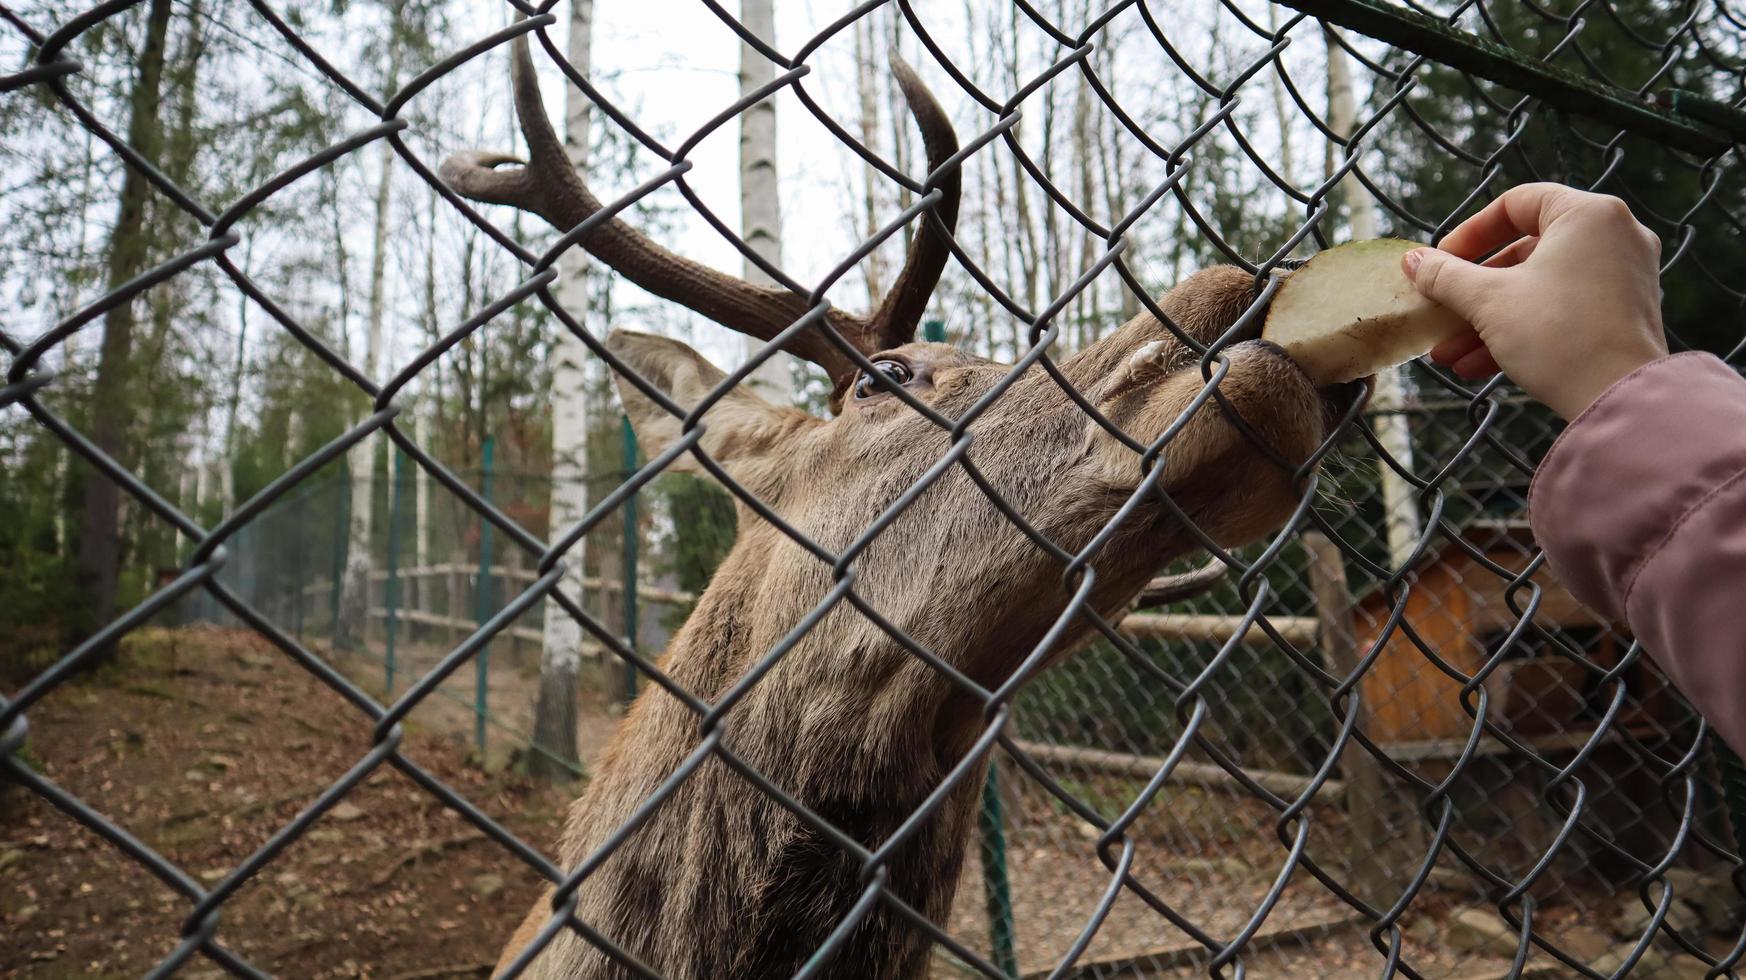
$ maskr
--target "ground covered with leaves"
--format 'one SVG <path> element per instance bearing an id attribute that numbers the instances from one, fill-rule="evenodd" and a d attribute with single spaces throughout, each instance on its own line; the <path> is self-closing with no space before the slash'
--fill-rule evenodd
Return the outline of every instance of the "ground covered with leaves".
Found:
<path id="1" fill-rule="evenodd" d="M 370 750 L 370 724 L 356 709 L 268 643 L 245 631 L 192 627 L 135 633 L 110 665 L 77 676 L 28 710 L 27 761 L 208 886 L 222 880 Z M 222 944 L 273 975 L 407 980 L 484 975 L 541 887 L 531 870 L 397 770 L 383 765 L 224 904 L 217 936 Z M 0 977 L 138 977 L 176 947 L 190 904 L 129 858 L 30 792 L 0 781 Z M 1141 847 L 1133 871 L 1183 914 L 1218 936 L 1238 933 L 1273 885 L 1281 861 L 1270 809 L 1234 794 L 1178 787 L 1161 796 L 1132 830 Z M 1109 883 L 1090 827 L 1035 791 L 1008 800 L 1006 845 L 1020 973 L 1040 976 L 1054 966 L 1094 915 Z M 487 767 L 471 749 L 472 718 L 440 697 L 410 717 L 403 752 L 530 844 L 550 855 L 565 807 L 580 787 L 545 787 L 513 774 L 513 752 L 494 752 Z M 1380 961 L 1363 918 L 1300 874 L 1258 931 L 1244 960 L 1250 975 L 1267 980 L 1352 980 L 1376 975 Z M 1426 893 L 1403 922 L 1408 958 L 1427 977 L 1491 980 L 1507 975 L 1516 935 L 1491 921 L 1482 896 L 1444 882 Z M 1175 980 L 1207 976 L 1206 947 L 1124 892 L 1079 960 L 1082 976 L 1140 975 Z M 1607 910 L 1624 898 L 1589 888 L 1542 909 L 1536 925 L 1575 955 L 1604 959 L 1642 930 L 1635 918 L 1610 934 Z M 989 931 L 980 859 L 967 862 L 949 927 L 955 936 L 986 955 Z M 1112 814 L 1126 807 L 1139 782 L 1075 783 L 1076 794 Z M 1679 980 L 1704 976 L 1696 960 L 1681 958 L 1642 966 L 1632 977 Z M 618 718 L 615 712 L 584 717 L 580 742 L 590 764 Z M 0 660 L 0 682 L 11 692 L 52 661 Z M 532 684 L 499 670 L 492 697 L 505 705 L 532 698 Z M 380 666 L 351 655 L 336 662 L 361 684 L 379 685 Z M 1528 977 L 1564 977 L 1572 971 L 1536 952 Z M 930 973 L 937 978 L 969 977 L 974 972 L 942 953 Z M 1344 846 L 1338 814 L 1321 814 L 1323 846 Z M 180 975 L 212 978 L 222 971 L 197 958 Z M 1703 926 L 1695 909 L 1679 907 L 1681 926 Z"/>
<path id="2" fill-rule="evenodd" d="M 192 876 L 211 885 L 235 868 L 368 752 L 370 725 L 352 706 L 267 643 L 245 632 L 201 629 L 145 632 L 127 642 L 114 663 L 65 684 L 29 711 L 28 759 L 51 780 L 99 810 Z M 406 979 L 483 974 L 534 899 L 540 882 L 532 871 L 398 771 L 383 765 L 224 904 L 218 940 L 272 974 L 306 977 L 363 976 Z M 190 904 L 118 850 L 27 791 L 0 785 L 0 975 L 28 977 L 118 977 L 144 974 L 175 947 Z M 530 843 L 549 853 L 571 789 L 543 788 L 510 774 L 490 775 L 470 763 L 455 737 L 412 728 L 403 752 Z M 200 976 L 214 968 L 198 958 L 179 975 Z"/>

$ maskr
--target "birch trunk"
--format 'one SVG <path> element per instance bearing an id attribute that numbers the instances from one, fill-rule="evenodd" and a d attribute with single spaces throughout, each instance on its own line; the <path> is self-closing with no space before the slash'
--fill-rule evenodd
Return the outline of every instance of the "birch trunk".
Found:
<path id="1" fill-rule="evenodd" d="M 1107 123 L 1107 137 L 1101 127 L 1097 145 L 1101 176 L 1111 223 L 1117 222 L 1126 216 L 1129 207 L 1126 181 L 1128 172 L 1122 156 L 1124 135 L 1119 123 L 1112 118 Z M 1125 323 L 1139 313 L 1142 307 L 1139 299 L 1125 282 L 1118 282 L 1116 289 L 1120 305 L 1119 323 Z M 1104 67 L 1104 83 L 1109 94 L 1119 102 L 1120 97 L 1117 91 L 1117 62 L 1112 52 Z M 1126 260 L 1131 264 L 1134 258 L 1130 255 Z"/>
<path id="2" fill-rule="evenodd" d="M 211 480 L 215 467 L 228 465 L 228 457 L 218 460 L 213 459 L 210 454 L 211 446 L 210 434 L 203 422 L 198 465 L 194 467 L 195 479 L 193 505 L 189 515 L 199 522 L 204 519 L 204 507 L 206 502 L 211 499 Z"/>
<path id="3" fill-rule="evenodd" d="M 534 743 L 537 750 L 528 757 L 530 773 L 551 780 L 571 778 L 580 768 L 576 732 L 582 632 L 580 623 L 549 599 L 545 604 L 539 692 L 535 708 Z M 588 508 L 587 472 L 589 415 L 588 349 L 567 330 L 560 326 L 553 352 L 553 456 L 548 538 L 558 538 L 585 515 Z M 580 173 L 588 173 L 591 103 L 579 87 L 566 86 L 564 143 L 571 165 Z M 588 298 L 585 256 L 580 248 L 572 248 L 561 266 L 556 295 L 562 307 L 581 324 L 586 322 Z M 566 58 L 584 77 L 590 73 L 593 0 L 572 0 Z M 564 558 L 567 570 L 558 587 L 565 595 L 582 603 L 586 540 L 578 542 Z"/>
<path id="4" fill-rule="evenodd" d="M 878 147 L 878 104 L 877 77 L 873 54 L 873 27 L 870 16 L 858 19 L 854 25 L 855 57 L 860 116 L 859 138 L 867 147 Z M 861 235 L 870 239 L 880 228 L 877 192 L 881 177 L 871 164 L 862 163 L 863 209 Z M 883 294 L 885 277 L 885 264 L 881 249 L 871 252 L 863 266 L 869 310 L 877 307 Z"/>
<path id="5" fill-rule="evenodd" d="M 198 475 L 204 464 L 203 439 L 198 444 L 192 439 L 184 439 L 178 449 L 178 456 L 183 463 L 178 483 L 177 506 L 185 514 L 198 518 L 200 481 Z M 179 526 L 174 532 L 172 557 L 175 562 L 180 562 L 184 546 L 189 540 Z"/>
<path id="6" fill-rule="evenodd" d="M 427 238 L 424 262 L 424 320 L 427 337 L 434 342 L 441 332 L 436 286 L 437 278 L 436 258 L 437 240 L 437 195 L 428 195 L 426 220 Z M 440 361 L 428 386 L 421 389 L 419 403 L 413 417 L 413 440 L 422 449 L 430 451 L 432 434 L 427 411 L 438 421 L 438 431 L 443 431 L 443 386 Z M 426 568 L 431 560 L 430 527 L 432 520 L 429 497 L 430 477 L 422 466 L 417 468 L 414 524 L 415 530 L 415 567 Z"/>
<path id="7" fill-rule="evenodd" d="M 360 441 L 348 453 L 351 504 L 341 602 L 341 620 L 335 641 L 344 646 L 366 639 L 370 573 L 373 566 L 371 544 L 373 517 L 375 462 L 384 439 L 373 436 Z M 363 372 L 368 379 L 377 380 L 383 351 L 386 308 L 385 275 L 389 226 L 392 215 L 392 148 L 384 141 L 374 204 L 374 236 L 368 300 L 368 317 Z M 389 91 L 397 86 L 398 56 L 391 57 Z"/>
<path id="8" fill-rule="evenodd" d="M 233 458 L 235 452 L 244 372 L 246 363 L 246 348 L 249 312 L 252 301 L 245 295 L 238 295 L 238 331 L 236 348 L 229 377 L 219 477 L 223 515 L 228 516 L 236 505 Z M 245 245 L 244 269 L 252 267 L 253 239 Z"/>
<path id="9" fill-rule="evenodd" d="M 777 166 L 777 137 L 775 99 L 771 96 L 748 108 L 740 115 L 741 235 L 753 252 L 772 265 L 781 266 L 781 221 Z M 791 356 L 778 352 L 749 376 L 748 380 L 764 398 L 782 406 L 794 403 Z M 742 96 L 771 82 L 775 76 L 775 65 L 742 40 L 739 79 Z M 744 0 L 741 20 L 745 27 L 766 43 L 772 43 L 775 35 L 772 0 Z M 773 280 L 748 258 L 744 264 L 744 279 L 760 285 L 773 285 Z M 747 335 L 741 342 L 747 359 L 765 344 Z"/>
<path id="10" fill-rule="evenodd" d="M 1403 366 L 1378 372 L 1369 415 L 1378 442 L 1400 467 L 1410 472 L 1413 467 L 1413 448 L 1409 423 L 1404 411 L 1411 398 L 1410 383 Z M 1401 568 L 1410 556 L 1421 531 L 1418 505 L 1411 485 L 1383 460 L 1377 463 L 1384 498 L 1386 533 L 1392 565 Z M 1330 129 L 1345 138 L 1354 130 L 1356 121 L 1355 97 L 1347 55 L 1334 38 L 1332 32 L 1324 28 L 1327 55 Z M 1356 176 L 1349 173 L 1340 184 L 1348 209 L 1352 240 L 1374 239 L 1379 233 L 1374 201 Z"/>
<path id="11" fill-rule="evenodd" d="M 1295 163 L 1292 136 L 1292 117 L 1288 109 L 1286 93 L 1278 62 L 1269 71 L 1269 89 L 1276 124 L 1279 128 L 1280 154 L 1279 175 L 1289 182 L 1294 180 Z M 1278 34 L 1278 10 L 1276 4 L 1268 3 L 1267 8 L 1267 22 L 1269 30 Z M 1350 84 L 1348 79 L 1347 91 L 1350 96 Z M 1333 69 L 1330 65 L 1330 78 Z"/>
<path id="12" fill-rule="evenodd" d="M 418 568 L 428 568 L 430 553 L 429 475 L 422 466 L 416 466 L 414 481 L 414 566 Z M 412 420 L 412 438 L 415 444 L 428 452 L 429 427 L 421 410 L 415 408 Z"/>
<path id="13" fill-rule="evenodd" d="M 1073 125 L 1074 155 L 1079 179 L 1079 205 L 1089 212 L 1095 205 L 1096 191 L 1093 173 L 1093 145 L 1097 141 L 1092 129 L 1090 84 L 1081 76 L 1076 83 Z M 1100 275 L 1078 293 L 1074 301 L 1074 329 L 1076 349 L 1083 349 L 1094 340 L 1097 329 L 1096 319 L 1100 311 L 1099 289 Z M 1072 231 L 1080 246 L 1078 263 L 1070 272 L 1075 278 L 1089 270 L 1096 261 L 1102 249 L 1102 241 L 1074 223 Z M 1089 8 L 1079 11 L 1082 18 L 1089 19 Z M 1120 217 L 1112 216 L 1106 219 L 1113 224 Z"/>

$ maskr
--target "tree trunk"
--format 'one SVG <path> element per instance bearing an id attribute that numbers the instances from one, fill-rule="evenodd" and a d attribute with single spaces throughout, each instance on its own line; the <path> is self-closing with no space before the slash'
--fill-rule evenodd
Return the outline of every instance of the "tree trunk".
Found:
<path id="1" fill-rule="evenodd" d="M 588 507 L 587 473 L 590 385 L 587 372 L 589 353 L 585 345 L 561 326 L 553 353 L 552 403 L 553 457 L 547 540 L 558 538 L 586 514 Z M 554 602 L 546 601 L 545 608 L 538 700 L 535 707 L 534 742 L 536 749 L 528 758 L 529 773 L 552 780 L 572 778 L 580 768 L 576 731 L 582 631 L 579 623 Z M 585 176 L 589 168 L 591 102 L 578 87 L 566 86 L 565 146 L 571 165 Z M 588 310 L 587 263 L 581 248 L 572 248 L 562 265 L 556 295 L 562 307 L 580 323 L 586 323 Z M 590 73 L 593 0 L 572 0 L 567 58 L 584 77 Z M 586 552 L 585 541 L 579 541 L 565 557 L 566 572 L 558 588 L 571 599 L 582 602 Z"/>
<path id="2" fill-rule="evenodd" d="M 198 523 L 204 520 L 204 508 L 207 501 L 211 499 L 211 480 L 215 466 L 225 465 L 228 461 L 228 455 L 223 460 L 215 461 L 210 454 L 211 440 L 207 422 L 202 422 L 200 443 L 201 449 L 198 465 L 194 467 L 195 479 L 193 502 L 188 514 Z"/>
<path id="3" fill-rule="evenodd" d="M 1411 398 L 1409 382 L 1403 366 L 1379 370 L 1368 414 L 1379 443 L 1403 470 L 1412 471 L 1414 455 L 1409 421 L 1403 413 Z M 1413 488 L 1385 460 L 1377 463 L 1384 498 L 1386 535 L 1392 564 L 1399 569 L 1411 555 L 1420 533 L 1420 518 Z M 1344 138 L 1350 135 L 1356 124 L 1355 98 L 1347 56 L 1328 28 L 1324 28 L 1327 57 L 1330 129 Z M 1356 176 L 1348 172 L 1340 184 L 1347 205 L 1352 240 L 1372 239 L 1379 235 L 1374 200 Z"/>
<path id="4" fill-rule="evenodd" d="M 1094 214 L 1095 189 L 1092 160 L 1095 137 L 1092 131 L 1091 87 L 1084 77 L 1076 79 L 1073 126 L 1074 154 L 1079 180 L 1079 206 Z M 1083 349 L 1095 340 L 1096 319 L 1100 311 L 1098 300 L 1099 284 L 1103 277 L 1099 276 L 1078 293 L 1074 301 L 1074 321 L 1075 349 Z M 1079 261 L 1070 272 L 1075 277 L 1088 271 L 1095 263 L 1102 248 L 1101 241 L 1074 222 L 1071 233 L 1079 240 L 1080 250 Z M 1080 11 L 1082 18 L 1089 19 L 1089 9 Z M 1110 216 L 1107 220 L 1113 224 L 1120 216 Z"/>
<path id="5" fill-rule="evenodd" d="M 239 292 L 237 344 L 228 382 L 226 413 L 222 447 L 222 458 L 219 462 L 222 512 L 227 517 L 235 507 L 234 454 L 236 447 L 244 371 L 246 366 L 246 349 L 249 311 L 252 300 L 246 295 Z M 244 269 L 252 266 L 252 237 L 245 246 Z"/>
<path id="6" fill-rule="evenodd" d="M 860 120 L 859 137 L 867 147 L 877 147 L 878 112 L 877 73 L 872 52 L 874 27 L 870 16 L 859 18 L 853 26 Z M 871 164 L 863 162 L 862 236 L 870 239 L 880 228 L 877 192 L 882 177 Z M 877 308 L 883 295 L 885 277 L 885 265 L 881 249 L 870 254 L 863 266 L 869 309 Z"/>
<path id="7" fill-rule="evenodd" d="M 909 173 L 909 162 L 913 157 L 910 140 L 910 115 L 907 104 L 893 75 L 888 71 L 884 73 L 888 111 L 887 120 L 890 125 L 893 152 L 892 162 L 898 171 Z M 889 51 L 901 52 L 903 18 L 894 5 L 885 10 Z M 914 204 L 914 195 L 907 186 L 901 184 L 896 187 L 898 211 L 906 210 Z M 919 223 L 912 221 L 904 226 L 901 237 L 906 255 Z"/>
<path id="8" fill-rule="evenodd" d="M 1101 180 L 1111 223 L 1119 222 L 1128 212 L 1127 178 L 1128 171 L 1122 158 L 1122 151 L 1124 135 L 1119 122 L 1110 117 L 1106 126 L 1100 126 L 1096 138 Z M 1118 280 L 1115 287 L 1119 304 L 1119 323 L 1124 323 L 1138 314 L 1142 307 L 1139 299 L 1126 283 Z M 1120 98 L 1117 89 L 1117 61 L 1113 50 L 1103 66 L 1103 79 L 1106 90 L 1119 104 Z M 1133 260 L 1130 255 L 1127 259 L 1131 265 Z"/>
<path id="9" fill-rule="evenodd" d="M 440 315 L 436 291 L 437 195 L 427 195 L 427 237 L 424 261 L 424 318 L 427 337 L 434 342 L 440 334 Z M 420 399 L 412 420 L 414 443 L 427 452 L 431 451 L 433 434 L 427 412 L 433 414 L 437 423 L 437 431 L 446 431 L 443 421 L 442 375 L 439 364 L 432 367 L 439 369 L 426 387 L 421 388 Z M 418 568 L 427 568 L 433 556 L 430 539 L 432 515 L 430 508 L 430 476 L 420 465 L 416 470 L 415 515 L 415 563 Z M 428 587 L 428 579 L 421 589 Z"/>
<path id="10" fill-rule="evenodd" d="M 781 265 L 781 217 L 778 190 L 776 112 L 774 95 L 748 108 L 740 116 L 741 235 L 753 252 L 773 266 Z M 782 406 L 794 403 L 791 355 L 777 352 L 747 378 L 764 398 Z M 739 80 L 742 97 L 773 81 L 776 67 L 757 50 L 742 41 Z M 743 0 L 742 23 L 759 38 L 770 44 L 775 35 L 772 0 Z M 774 281 L 749 258 L 744 261 L 744 279 L 760 285 L 774 285 Z M 763 346 L 764 342 L 746 335 L 741 342 L 747 359 Z"/>
<path id="11" fill-rule="evenodd" d="M 1294 181 L 1295 162 L 1291 127 L 1293 118 L 1288 109 L 1286 92 L 1277 62 L 1269 69 L 1270 93 L 1276 124 L 1279 128 L 1280 154 L 1278 173 L 1288 181 Z M 1269 2 L 1267 9 L 1268 29 L 1277 34 L 1278 6 Z"/>
<path id="12" fill-rule="evenodd" d="M 367 638 L 370 577 L 373 567 L 372 543 L 375 462 L 384 439 L 372 436 L 357 443 L 348 453 L 351 501 L 347 551 L 341 606 L 341 627 L 336 638 L 341 645 Z M 364 376 L 377 381 L 383 353 L 386 309 L 385 274 L 392 206 L 392 181 L 394 152 L 387 140 L 380 143 L 381 162 L 374 204 L 374 234 L 369 286 Z M 397 90 L 402 47 L 399 40 L 390 36 L 385 91 Z"/>
<path id="13" fill-rule="evenodd" d="M 132 350 L 138 314 L 132 301 L 114 307 L 105 314 L 95 388 L 92 394 L 92 438 L 97 447 L 124 467 L 131 466 L 135 454 L 126 430 L 136 408 L 130 395 Z M 119 527 L 119 487 L 104 475 L 93 473 L 86 483 L 78 568 L 91 600 L 90 627 L 95 631 L 114 617 L 121 554 Z M 162 136 L 160 113 L 168 28 L 172 11 L 170 0 L 150 0 L 138 75 L 129 99 L 128 143 L 147 161 L 157 164 Z M 106 265 L 106 288 L 113 290 L 143 272 L 149 262 L 150 242 L 144 223 L 151 190 L 145 177 L 132 167 L 125 170 L 115 225 L 110 237 Z"/>

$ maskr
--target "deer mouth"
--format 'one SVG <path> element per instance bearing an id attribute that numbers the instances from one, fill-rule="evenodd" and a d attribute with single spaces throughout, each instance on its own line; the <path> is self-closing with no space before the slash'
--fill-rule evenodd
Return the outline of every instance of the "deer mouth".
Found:
<path id="1" fill-rule="evenodd" d="M 1327 432 L 1332 431 L 1349 414 L 1368 400 L 1374 388 L 1374 374 L 1348 382 L 1317 387 L 1317 394 L 1323 406 Z M 1275 289 L 1255 311 L 1245 334 L 1246 339 L 1291 364 L 1295 370 L 1308 381 L 1309 377 L 1285 349 L 1261 336 L 1273 299 L 1278 294 Z M 1301 268 L 1310 260 L 1290 258 L 1279 261 L 1274 267 L 1289 273 Z"/>

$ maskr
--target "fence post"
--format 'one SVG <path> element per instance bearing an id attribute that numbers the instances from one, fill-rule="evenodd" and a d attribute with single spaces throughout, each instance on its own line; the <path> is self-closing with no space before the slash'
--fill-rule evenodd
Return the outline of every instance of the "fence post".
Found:
<path id="1" fill-rule="evenodd" d="M 626 497 L 623 509 L 623 564 L 621 590 L 625 628 L 625 645 L 633 652 L 637 650 L 638 627 L 638 572 L 637 495 L 634 491 Z M 638 445 L 634 430 L 627 416 L 621 415 L 623 468 L 627 481 L 638 467 Z M 628 659 L 625 663 L 625 697 L 627 702 L 635 698 L 637 686 L 636 665 Z"/>
<path id="2" fill-rule="evenodd" d="M 446 612 L 445 620 L 448 646 L 452 649 L 460 643 L 459 623 L 463 622 L 461 614 L 465 607 L 461 598 L 464 583 L 461 571 L 466 556 L 458 546 L 451 554 L 447 567 Z"/>
<path id="3" fill-rule="evenodd" d="M 342 459 L 339 472 L 341 477 L 334 482 L 335 498 L 334 508 L 335 514 L 332 556 L 329 637 L 330 647 L 337 649 L 344 573 L 347 555 L 350 499 L 349 488 L 349 470 Z"/>
<path id="4" fill-rule="evenodd" d="M 1347 864 L 1351 868 L 1353 891 L 1367 901 L 1386 906 L 1396 886 L 1392 855 L 1397 849 L 1391 842 L 1384 778 L 1379 764 L 1355 740 L 1343 749 L 1339 765 L 1346 784 L 1344 806 L 1349 823 Z M 1353 612 L 1354 602 L 1348 586 L 1343 557 L 1338 546 L 1324 534 L 1311 530 L 1300 535 L 1309 559 L 1308 571 L 1319 620 L 1319 643 L 1327 671 L 1337 677 L 1349 676 L 1360 663 Z M 1356 715 L 1354 726 L 1361 730 L 1366 724 L 1367 711 L 1356 687 L 1347 703 Z"/>
<path id="5" fill-rule="evenodd" d="M 1007 976 L 1018 977 L 1015 943 L 1013 914 L 1004 835 L 1003 807 L 1000 794 L 998 761 L 991 760 L 983 789 L 979 820 L 983 846 L 983 876 L 993 964 Z"/>
<path id="6" fill-rule="evenodd" d="M 494 525 L 482 515 L 478 575 L 475 593 L 475 620 L 482 627 L 491 617 L 493 592 L 492 585 L 493 533 Z M 483 764 L 486 738 L 489 648 L 488 642 L 476 655 L 475 686 L 475 740 Z M 482 452 L 481 498 L 488 504 L 492 503 L 494 438 L 489 436 L 484 440 Z"/>
<path id="7" fill-rule="evenodd" d="M 398 609 L 401 598 L 401 585 L 398 572 L 398 554 L 400 543 L 400 521 L 407 455 L 403 452 L 395 450 L 388 520 L 387 565 L 384 593 L 385 617 L 384 621 L 385 637 L 384 659 L 385 665 L 385 684 L 388 697 L 392 699 L 396 671 L 395 654 Z"/>
<path id="8" fill-rule="evenodd" d="M 1004 815 L 1000 791 L 998 762 L 991 758 L 983 790 L 978 820 L 982 847 L 983 879 L 993 964 L 1006 975 L 1016 977 L 1017 971 L 1014 924 L 1004 830 Z M 923 323 L 923 340 L 943 344 L 945 336 L 943 320 L 929 319 Z"/>

